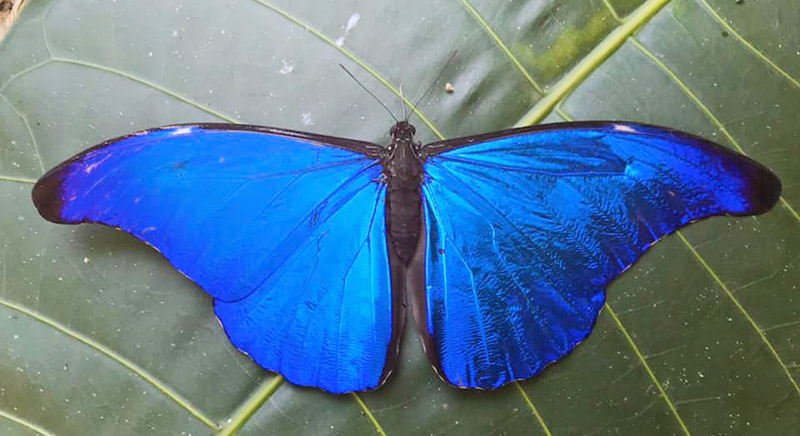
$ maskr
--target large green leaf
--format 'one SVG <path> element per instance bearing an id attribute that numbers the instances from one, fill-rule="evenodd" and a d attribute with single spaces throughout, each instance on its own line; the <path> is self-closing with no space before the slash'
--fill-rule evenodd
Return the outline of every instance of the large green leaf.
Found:
<path id="1" fill-rule="evenodd" d="M 797 264 L 800 253 L 800 81 L 800 11 L 795 0 L 558 0 L 389 2 L 385 1 L 198 0 L 181 2 L 33 0 L 0 48 L 0 260 L 0 433 L 69 435 L 226 434 L 240 428 L 240 434 L 453 434 L 790 435 L 800 429 L 800 271 Z M 743 151 L 774 169 L 784 179 L 784 200 L 774 211 L 757 218 L 717 218 L 696 224 L 662 242 L 610 288 L 607 305 L 592 336 L 569 357 L 534 380 L 493 392 L 460 392 L 441 382 L 429 367 L 411 330 L 407 332 L 399 368 L 384 388 L 357 396 L 334 397 L 314 390 L 296 388 L 263 371 L 231 347 L 213 315 L 210 298 L 176 272 L 157 253 L 127 235 L 99 226 L 60 227 L 40 220 L 29 199 L 31 183 L 48 168 L 85 147 L 126 132 L 167 123 L 222 120 L 270 125 L 385 142 L 390 122 L 386 114 L 336 66 L 342 62 L 397 111 L 399 84 L 410 94 L 430 81 L 455 48 L 460 51 L 444 76 L 456 89 L 449 95 L 438 85 L 421 110 L 429 129 L 420 128 L 422 140 L 496 130 L 517 124 L 565 119 L 627 119 L 661 124 L 697 133 Z"/>

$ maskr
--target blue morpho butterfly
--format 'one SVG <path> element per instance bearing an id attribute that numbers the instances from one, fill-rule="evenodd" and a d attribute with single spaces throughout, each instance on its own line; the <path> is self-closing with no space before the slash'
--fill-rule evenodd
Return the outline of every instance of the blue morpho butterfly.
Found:
<path id="1" fill-rule="evenodd" d="M 215 298 L 215 311 L 232 343 L 264 368 L 282 374 L 289 382 L 339 393 L 377 388 L 388 378 L 397 358 L 408 296 L 428 360 L 442 378 L 461 388 L 493 389 L 515 380 L 530 378 L 566 355 L 590 333 L 604 301 L 606 286 L 639 258 L 655 242 L 684 225 L 714 215 L 747 215 L 764 213 L 776 203 L 782 189 L 777 176 L 755 161 L 701 138 L 661 127 L 623 122 L 587 122 L 544 125 L 503 131 L 421 145 L 414 141 L 415 128 L 405 120 L 393 125 L 389 147 L 367 142 L 266 127 L 224 124 L 187 124 L 150 129 L 111 140 L 72 157 L 43 176 L 33 189 L 33 201 L 44 219 L 58 223 L 98 223 L 120 228 L 156 248 L 178 269 Z"/>

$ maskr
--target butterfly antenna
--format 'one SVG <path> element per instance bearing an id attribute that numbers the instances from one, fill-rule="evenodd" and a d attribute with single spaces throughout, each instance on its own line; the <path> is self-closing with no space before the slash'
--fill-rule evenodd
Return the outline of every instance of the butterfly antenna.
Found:
<path id="1" fill-rule="evenodd" d="M 363 84 L 343 65 L 339 63 L 339 65 L 355 82 L 371 96 L 386 110 L 395 122 L 399 122 L 395 115 L 390 111 L 388 107 Z"/>
<path id="2" fill-rule="evenodd" d="M 425 91 L 416 101 L 410 108 L 411 110 L 409 117 L 413 114 L 419 104 L 429 93 L 433 88 L 434 85 L 440 80 L 448 66 L 455 57 L 459 50 L 454 50 L 440 71 L 438 75 L 435 80 L 431 82 L 427 89 Z M 407 117 L 404 121 L 408 121 Z"/>
<path id="3" fill-rule="evenodd" d="M 399 87 L 400 95 L 400 101 L 401 101 L 403 120 L 408 121 L 406 110 L 405 97 L 404 99 L 402 83 Z"/>

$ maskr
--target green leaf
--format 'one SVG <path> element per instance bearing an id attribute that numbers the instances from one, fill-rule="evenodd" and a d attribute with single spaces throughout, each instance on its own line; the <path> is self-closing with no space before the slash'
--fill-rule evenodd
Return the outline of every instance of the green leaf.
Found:
<path id="1" fill-rule="evenodd" d="M 800 26 L 800 11 L 793 0 L 613 0 L 377 2 L 261 0 L 169 2 L 43 0 L 30 3 L 0 47 L 0 275 L 0 431 L 3 435 L 180 434 L 439 434 L 639 435 L 794 434 L 800 424 L 800 267 L 800 189 Z M 42 172 L 78 151 L 111 137 L 151 126 L 194 121 L 246 122 L 387 142 L 389 117 L 337 67 L 342 62 L 397 112 L 400 84 L 408 96 L 429 83 L 455 48 L 459 53 L 443 78 L 456 89 L 448 95 L 439 83 L 420 110 L 420 136 L 423 141 L 502 129 L 531 122 L 582 119 L 624 119 L 665 125 L 705 136 L 750 155 L 776 171 L 784 182 L 784 199 L 771 213 L 755 218 L 717 218 L 698 223 L 661 242 L 609 288 L 607 304 L 592 335 L 573 354 L 535 379 L 494 392 L 460 392 L 439 380 L 427 363 L 411 326 L 407 329 L 399 369 L 379 391 L 339 397 L 292 386 L 260 369 L 231 346 L 213 315 L 211 300 L 154 251 L 122 233 L 99 226 L 57 226 L 40 219 L 30 201 L 31 184 Z"/>

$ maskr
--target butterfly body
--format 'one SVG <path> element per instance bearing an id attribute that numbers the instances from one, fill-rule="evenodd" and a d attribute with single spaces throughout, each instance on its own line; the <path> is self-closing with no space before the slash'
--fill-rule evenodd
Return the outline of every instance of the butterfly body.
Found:
<path id="1" fill-rule="evenodd" d="M 415 129 L 410 123 L 400 121 L 390 131 L 392 139 L 381 162 L 383 166 L 383 173 L 387 187 L 386 211 L 387 231 L 392 248 L 399 260 L 407 266 L 416 251 L 419 241 L 422 216 L 422 186 L 424 175 L 424 161 L 421 151 L 421 144 L 414 142 Z"/>
<path id="2" fill-rule="evenodd" d="M 340 393 L 378 388 L 388 377 L 397 359 L 405 315 L 405 296 L 409 293 L 414 316 L 428 358 L 442 379 L 461 388 L 494 389 L 512 381 L 530 378 L 563 357 L 588 336 L 605 301 L 605 288 L 659 239 L 692 222 L 714 215 L 752 215 L 766 212 L 779 200 L 781 185 L 777 177 L 757 162 L 696 136 L 656 126 L 618 122 L 567 123 L 509 130 L 421 145 L 413 141 L 414 127 L 401 121 L 391 129 L 392 140 L 387 148 L 367 142 L 267 127 L 213 124 L 167 126 L 113 139 L 72 157 L 45 174 L 33 188 L 33 201 L 43 218 L 58 223 L 99 223 L 122 229 L 158 249 L 172 264 L 214 298 L 214 310 L 231 342 L 264 368 L 281 374 L 292 383 Z"/>

